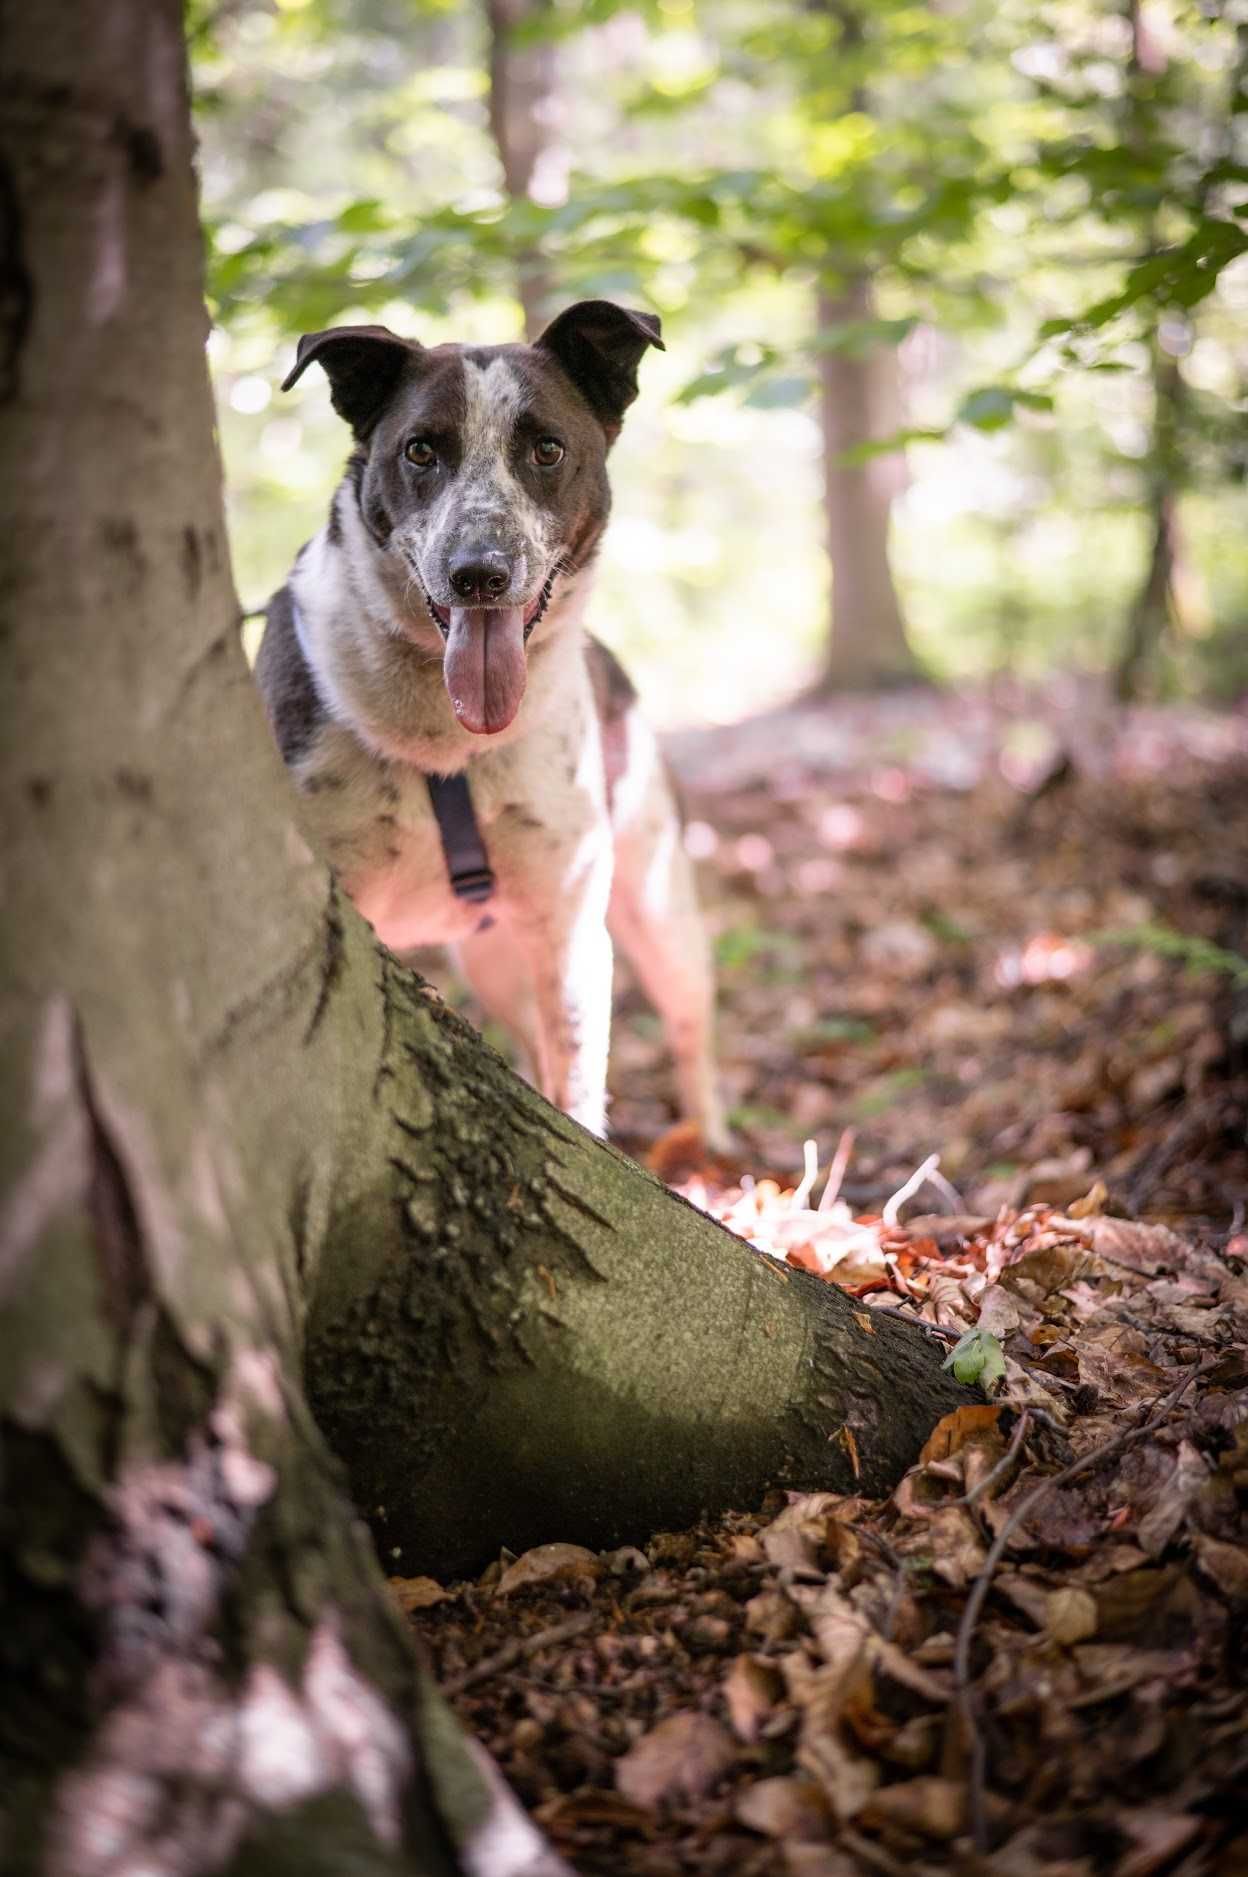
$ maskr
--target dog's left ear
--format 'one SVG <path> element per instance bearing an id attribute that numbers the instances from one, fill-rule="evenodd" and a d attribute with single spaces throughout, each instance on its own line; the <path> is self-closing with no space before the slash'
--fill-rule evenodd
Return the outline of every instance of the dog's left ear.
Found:
<path id="1" fill-rule="evenodd" d="M 658 315 L 627 309 L 601 299 L 577 303 L 558 316 L 538 338 L 535 345 L 551 354 L 592 408 L 612 442 L 618 433 L 624 413 L 638 393 L 637 367 L 648 346 L 664 350 Z"/>
<path id="2" fill-rule="evenodd" d="M 296 362 L 280 388 L 287 392 L 311 363 L 319 362 L 329 378 L 333 408 L 350 426 L 357 440 L 366 439 L 393 392 L 403 368 L 424 352 L 417 341 L 406 340 L 380 325 L 342 326 L 301 336 L 298 344 Z"/>

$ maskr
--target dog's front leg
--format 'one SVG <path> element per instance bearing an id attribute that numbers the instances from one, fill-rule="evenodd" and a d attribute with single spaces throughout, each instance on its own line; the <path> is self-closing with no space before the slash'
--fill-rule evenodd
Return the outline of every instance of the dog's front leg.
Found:
<path id="1" fill-rule="evenodd" d="M 575 886 L 564 885 L 561 896 L 542 914 L 520 919 L 519 930 L 531 971 L 535 999 L 539 1084 L 546 1097 L 593 1132 L 603 1136 L 606 1124 L 606 1078 L 611 1015 L 612 947 L 605 923 L 611 878 L 609 854 L 596 862 Z"/>

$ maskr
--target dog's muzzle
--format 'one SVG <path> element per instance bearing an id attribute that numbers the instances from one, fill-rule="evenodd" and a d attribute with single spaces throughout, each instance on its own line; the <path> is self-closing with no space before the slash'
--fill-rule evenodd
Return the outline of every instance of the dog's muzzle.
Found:
<path id="1" fill-rule="evenodd" d="M 549 603 L 555 577 L 553 570 L 536 600 L 526 606 L 439 606 L 422 586 L 426 606 L 445 641 L 444 680 L 456 717 L 464 728 L 477 735 L 495 735 L 509 726 L 520 708 L 527 682 L 526 643 Z"/>

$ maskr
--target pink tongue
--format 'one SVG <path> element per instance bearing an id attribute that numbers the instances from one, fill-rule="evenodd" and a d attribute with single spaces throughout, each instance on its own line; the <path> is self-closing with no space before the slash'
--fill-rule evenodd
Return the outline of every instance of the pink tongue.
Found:
<path id="1" fill-rule="evenodd" d="M 444 658 L 444 681 L 456 715 L 464 728 L 475 734 L 494 734 L 506 728 L 515 717 L 525 692 L 526 674 L 523 608 L 512 607 L 484 609 L 452 608 Z"/>

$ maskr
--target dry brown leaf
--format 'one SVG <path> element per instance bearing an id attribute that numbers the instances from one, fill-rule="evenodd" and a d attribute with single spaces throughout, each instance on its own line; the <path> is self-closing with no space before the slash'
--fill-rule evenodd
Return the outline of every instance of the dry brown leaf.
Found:
<path id="1" fill-rule="evenodd" d="M 922 1536 L 921 1548 L 932 1553 L 932 1572 L 955 1590 L 962 1590 L 982 1570 L 986 1555 L 986 1549 L 973 1519 L 964 1507 L 943 1506 L 932 1511 Z"/>
<path id="2" fill-rule="evenodd" d="M 400 1610 L 407 1614 L 431 1607 L 441 1602 L 449 1600 L 450 1594 L 433 1579 L 427 1576 L 418 1576 L 413 1578 L 393 1577 L 387 1578 L 387 1585 L 390 1593 Z"/>
<path id="3" fill-rule="evenodd" d="M 638 1741 L 615 1764 L 616 1789 L 633 1804 L 653 1808 L 671 1799 L 695 1800 L 705 1795 L 732 1765 L 737 1751 L 727 1731 L 710 1716 L 696 1712 L 681 1712 L 666 1718 Z"/>
<path id="4" fill-rule="evenodd" d="M 792 1598 L 803 1611 L 825 1663 L 840 1674 L 847 1675 L 854 1663 L 862 1656 L 872 1632 L 866 1616 L 852 1604 L 836 1583 L 829 1582 L 819 1587 L 793 1586 Z"/>
<path id="5" fill-rule="evenodd" d="M 800 1625 L 800 1614 L 786 1593 L 768 1588 L 749 1600 L 744 1607 L 746 1629 L 768 1643 L 786 1640 L 794 1636 Z"/>
<path id="6" fill-rule="evenodd" d="M 1097 1179 L 1088 1192 L 1081 1198 L 1072 1202 L 1067 1209 L 1068 1217 L 1081 1220 L 1102 1214 L 1108 1201 L 1109 1195 L 1104 1181 Z"/>
<path id="7" fill-rule="evenodd" d="M 670 1127 L 654 1143 L 646 1155 L 645 1164 L 659 1179 L 668 1183 L 703 1167 L 707 1158 L 707 1151 L 697 1122 L 683 1121 Z"/>
<path id="8" fill-rule="evenodd" d="M 985 1405 L 973 1404 L 957 1408 L 943 1417 L 936 1425 L 920 1453 L 919 1464 L 924 1465 L 947 1458 L 960 1451 L 963 1446 L 972 1441 L 987 1445 L 997 1457 L 1004 1451 L 1004 1443 L 999 1427 L 1001 1405 Z"/>
<path id="9" fill-rule="evenodd" d="M 1047 1594 L 1044 1605 L 1044 1626 L 1051 1640 L 1061 1646 L 1068 1646 L 1087 1640 L 1096 1634 L 1099 1620 L 1097 1601 L 1091 1593 L 1074 1586 L 1060 1588 Z"/>
<path id="10" fill-rule="evenodd" d="M 818 1563 L 825 1537 L 827 1522 L 839 1504 L 839 1496 L 825 1492 L 800 1495 L 780 1513 L 759 1536 L 764 1553 L 772 1565 L 811 1568 Z"/>
<path id="11" fill-rule="evenodd" d="M 1211 1479 L 1211 1469 L 1191 1442 L 1186 1439 L 1180 1442 L 1172 1470 L 1160 1489 L 1155 1502 L 1137 1526 L 1137 1538 L 1142 1549 L 1151 1557 L 1159 1557 L 1186 1520 L 1189 1509 Z"/>
<path id="12" fill-rule="evenodd" d="M 1090 1234 L 1092 1246 L 1097 1255 L 1150 1276 L 1169 1269 L 1181 1268 L 1187 1248 L 1184 1241 L 1167 1226 L 1109 1217 L 1096 1217 L 1085 1221 L 1085 1228 Z"/>
<path id="13" fill-rule="evenodd" d="M 1031 1575 L 1022 1572 L 998 1571 L 993 1578 L 992 1586 L 993 1592 L 1005 1598 L 1019 1610 L 1040 1630 L 1045 1626 L 1051 1592 Z"/>
<path id="14" fill-rule="evenodd" d="M 936 1841 L 950 1841 L 964 1829 L 967 1806 L 966 1788 L 962 1782 L 931 1776 L 923 1776 L 879 1789 L 862 1808 L 858 1821 L 865 1827 L 879 1829 L 898 1827 Z"/>
<path id="15" fill-rule="evenodd" d="M 1099 1633 L 1108 1639 L 1149 1641 L 1146 1632 L 1163 1613 L 1169 1611 L 1177 1596 L 1180 1603 L 1184 1601 L 1183 1592 L 1188 1588 L 1183 1568 L 1177 1564 L 1161 1568 L 1149 1567 L 1123 1574 L 1096 1587 Z"/>
<path id="16" fill-rule="evenodd" d="M 832 1845 L 791 1839 L 783 1845 L 786 1877 L 860 1877 L 860 1867 L 849 1854 Z"/>
<path id="17" fill-rule="evenodd" d="M 1200 1533 L 1195 1541 L 1198 1564 L 1203 1574 L 1211 1580 L 1226 1597 L 1237 1603 L 1248 1602 L 1248 1552 L 1241 1546 L 1225 1542 Z"/>
<path id="18" fill-rule="evenodd" d="M 1078 1243 L 1058 1243 L 1040 1246 L 1028 1251 L 1001 1271 L 999 1283 L 1035 1306 L 1088 1275 L 1095 1269 L 1095 1261 L 1085 1246 Z"/>
<path id="19" fill-rule="evenodd" d="M 529 1549 L 507 1567 L 498 1580 L 495 1594 L 501 1597 L 525 1587 L 554 1581 L 588 1577 L 595 1581 L 603 1574 L 604 1566 L 599 1555 L 579 1545 L 552 1543 Z"/>
<path id="20" fill-rule="evenodd" d="M 737 1736 L 746 1743 L 754 1742 L 766 1720 L 770 1717 L 783 1691 L 783 1679 L 776 1666 L 755 1655 L 744 1654 L 736 1657 L 722 1684 L 722 1691 L 732 1727 Z"/>
<path id="21" fill-rule="evenodd" d="M 853 1750 L 833 1725 L 820 1726 L 816 1709 L 808 1713 L 797 1755 L 799 1765 L 817 1779 L 837 1821 L 843 1824 L 854 1820 L 879 1783 L 880 1773 L 876 1763 Z"/>
<path id="22" fill-rule="evenodd" d="M 987 1286 L 979 1297 L 979 1312 L 977 1328 L 1003 1339 L 1018 1328 L 1022 1319 L 1018 1303 L 999 1282 Z"/>
<path id="23" fill-rule="evenodd" d="M 1135 1848 L 1123 1856 L 1115 1868 L 1114 1877 L 1152 1877 L 1154 1873 L 1170 1865 L 1178 1855 L 1202 1831 L 1202 1821 L 1197 1815 L 1166 1812 L 1158 1808 L 1131 1806 L 1123 1811 L 1120 1823 L 1134 1841 Z M 1229 1874 L 1232 1867 L 1224 1863 L 1219 1868 Z"/>
<path id="24" fill-rule="evenodd" d="M 832 1822 L 827 1801 L 819 1785 L 810 1777 L 774 1777 L 760 1780 L 744 1789 L 733 1806 L 736 1816 L 742 1824 L 768 1837 L 817 1842 L 829 1838 Z"/>

